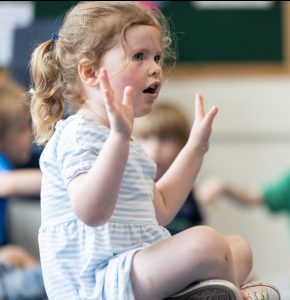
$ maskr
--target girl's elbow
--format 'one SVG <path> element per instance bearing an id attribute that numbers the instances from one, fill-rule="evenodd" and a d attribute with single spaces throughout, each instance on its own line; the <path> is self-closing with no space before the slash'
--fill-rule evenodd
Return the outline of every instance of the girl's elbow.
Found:
<path id="1" fill-rule="evenodd" d="M 79 220 L 88 226 L 93 227 L 98 227 L 103 225 L 108 222 L 109 219 L 110 218 L 103 215 L 98 215 L 94 214 L 94 215 L 89 214 L 89 215 L 85 213 L 79 213 L 75 212 L 75 213 Z"/>
<path id="2" fill-rule="evenodd" d="M 110 217 L 111 216 L 104 213 L 97 209 L 85 209 L 84 211 L 84 208 L 77 205 L 73 205 L 73 210 L 78 219 L 85 224 L 91 227 L 98 227 L 104 225 L 109 219 Z"/>
<path id="3" fill-rule="evenodd" d="M 82 222 L 88 226 L 93 227 L 98 227 L 104 225 L 106 222 L 107 224 L 108 219 L 107 218 L 101 219 L 103 218 L 83 218 L 79 217 L 79 218 Z"/>
<path id="4" fill-rule="evenodd" d="M 162 215 L 157 215 L 156 217 L 158 224 L 162 226 L 166 226 L 171 222 L 173 218 L 171 217 L 168 216 L 170 215 L 165 215 L 166 214 Z"/>

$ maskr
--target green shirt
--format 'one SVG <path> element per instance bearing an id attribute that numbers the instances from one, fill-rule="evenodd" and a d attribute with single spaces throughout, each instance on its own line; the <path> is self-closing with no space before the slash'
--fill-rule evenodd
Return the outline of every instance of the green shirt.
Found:
<path id="1" fill-rule="evenodd" d="M 263 191 L 263 198 L 266 205 L 270 210 L 270 211 L 274 213 L 279 212 L 284 212 L 288 214 L 288 215 L 290 219 L 290 171 L 288 171 L 288 172 L 279 178 L 278 180 L 271 184 L 265 187 Z"/>

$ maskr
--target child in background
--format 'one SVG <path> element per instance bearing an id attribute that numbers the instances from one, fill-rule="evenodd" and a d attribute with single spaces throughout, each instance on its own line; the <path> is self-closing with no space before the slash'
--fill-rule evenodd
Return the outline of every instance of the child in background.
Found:
<path id="1" fill-rule="evenodd" d="M 14 195 L 39 195 L 41 182 L 41 173 L 39 169 L 25 169 L 13 170 L 15 165 L 24 163 L 29 160 L 31 153 L 32 138 L 31 119 L 28 106 L 24 102 L 24 90 L 19 85 L 7 82 L 0 85 L 0 183 L 1 181 L 0 190 L 0 246 L 6 242 L 6 228 L 7 202 L 9 198 Z"/>
<path id="2" fill-rule="evenodd" d="M 41 268 L 38 260 L 32 256 L 24 249 L 15 245 L 5 245 L 0 248 L 0 299 L 3 300 L 42 300 L 47 299 L 42 276 Z"/>
<path id="3" fill-rule="evenodd" d="M 188 141 L 168 170 L 155 185 L 155 164 L 148 157 L 138 142 L 131 137 L 134 118 L 143 116 L 151 112 L 162 84 L 162 64 L 169 52 L 171 42 L 164 17 L 157 11 L 148 11 L 131 2 L 116 2 L 90 1 L 79 3 L 67 13 L 61 30 L 36 48 L 31 58 L 31 76 L 33 83 L 31 91 L 31 110 L 36 139 L 38 143 L 46 144 L 40 160 L 42 175 L 41 201 L 42 217 L 39 239 L 40 251 L 46 289 L 50 299 L 157 300 L 166 298 L 177 299 L 204 297 L 211 294 L 213 299 L 219 295 L 231 299 L 249 299 L 249 294 L 278 299 L 280 294 L 273 288 L 261 285 L 247 288 L 242 287 L 243 293 L 238 289 L 246 279 L 252 267 L 252 253 L 246 241 L 236 236 L 223 237 L 212 229 L 204 226 L 193 227 L 173 236 L 163 227 L 173 219 L 191 190 L 208 146 L 212 123 L 217 111 L 215 106 L 205 114 L 201 95 L 196 96 L 196 116 Z M 64 110 L 64 99 L 75 109 L 75 113 L 64 120 L 60 120 Z"/>
<path id="4" fill-rule="evenodd" d="M 220 178 L 216 177 L 209 178 L 198 185 L 197 192 L 202 203 L 208 204 L 218 200 L 221 196 L 226 196 L 242 204 L 250 206 L 263 205 L 269 209 L 273 213 L 277 213 L 286 212 L 290 217 L 290 172 L 286 172 L 285 174 L 272 183 L 259 190 L 250 189 Z"/>
<path id="5" fill-rule="evenodd" d="M 19 85 L 8 82 L 0 83 L 0 247 L 0 299 L 16 300 L 17 299 L 45 299 L 45 293 L 41 269 L 39 262 L 23 249 L 17 246 L 11 245 L 4 245 L 6 242 L 7 207 L 9 198 L 15 195 L 22 196 L 39 195 L 40 191 L 41 174 L 39 169 L 29 169 L 13 170 L 14 164 L 22 164 L 28 161 L 31 153 L 32 136 L 31 121 L 28 107 L 24 102 L 24 90 Z"/>
<path id="6" fill-rule="evenodd" d="M 178 154 L 185 145 L 188 139 L 190 132 L 190 125 L 183 111 L 173 104 L 162 103 L 156 105 L 151 113 L 141 118 L 136 119 L 134 129 L 134 135 L 143 147 L 151 159 L 155 161 L 157 168 L 156 174 L 154 180 L 158 181 L 161 177 L 168 169 L 175 159 Z M 202 213 L 193 191 L 191 191 L 187 197 L 183 205 L 173 220 L 166 227 L 171 234 L 175 234 L 193 226 L 200 225 L 204 223 Z"/>

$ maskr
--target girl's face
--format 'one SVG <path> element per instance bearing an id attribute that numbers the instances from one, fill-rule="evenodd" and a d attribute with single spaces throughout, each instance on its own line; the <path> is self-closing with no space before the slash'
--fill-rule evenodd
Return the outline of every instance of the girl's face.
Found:
<path id="1" fill-rule="evenodd" d="M 133 87 L 134 93 L 134 111 L 135 117 L 143 116 L 149 113 L 152 109 L 161 87 L 162 81 L 162 75 L 161 61 L 163 52 L 162 49 L 162 36 L 160 31 L 154 27 L 146 25 L 137 25 L 128 29 L 125 36 L 128 49 L 126 53 L 120 41 L 111 49 L 106 52 L 101 62 L 101 67 L 103 67 L 107 70 L 111 86 L 119 100 L 122 101 L 124 88 L 129 85 Z M 128 63 L 128 55 L 130 59 Z"/>

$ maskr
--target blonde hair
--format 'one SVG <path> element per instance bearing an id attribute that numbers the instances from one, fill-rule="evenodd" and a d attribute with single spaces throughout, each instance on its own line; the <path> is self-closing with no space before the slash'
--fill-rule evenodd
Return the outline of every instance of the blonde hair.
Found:
<path id="1" fill-rule="evenodd" d="M 109 1 L 105 2 L 101 1 L 90 1 L 86 2 L 81 2 L 67 12 L 57 40 L 49 40 L 39 45 L 34 51 L 31 60 L 31 77 L 33 82 L 33 86 L 31 90 L 31 110 L 35 139 L 38 144 L 44 144 L 50 138 L 54 131 L 55 123 L 62 117 L 64 110 L 64 100 L 68 101 L 69 105 L 74 108 L 78 108 L 83 103 L 82 94 L 78 82 L 78 62 L 83 58 L 88 59 L 88 67 L 93 66 L 97 69 L 104 53 L 113 47 L 120 38 L 125 50 L 126 43 L 125 38 L 126 30 L 135 25 L 149 25 L 158 28 L 162 34 L 165 58 L 174 58 L 175 53 L 171 46 L 171 41 L 167 22 L 164 16 L 158 11 L 150 11 L 141 7 L 135 3 L 118 1 L 114 2 Z"/>
<path id="2" fill-rule="evenodd" d="M 25 102 L 24 95 L 24 88 L 18 84 L 10 82 L 6 83 L 0 83 L 0 140 L 3 140 L 8 133 L 14 128 L 21 126 L 22 124 L 26 124 L 30 121 L 29 108 Z"/>
<path id="3" fill-rule="evenodd" d="M 144 117 L 137 119 L 135 123 L 134 133 L 135 137 L 146 138 L 150 136 L 155 136 L 161 139 L 172 139 L 178 142 L 181 148 L 185 145 L 188 139 L 190 132 L 190 127 L 189 122 L 185 114 L 181 109 L 176 106 L 172 104 L 166 103 L 160 103 L 155 106 L 152 112 Z"/>

